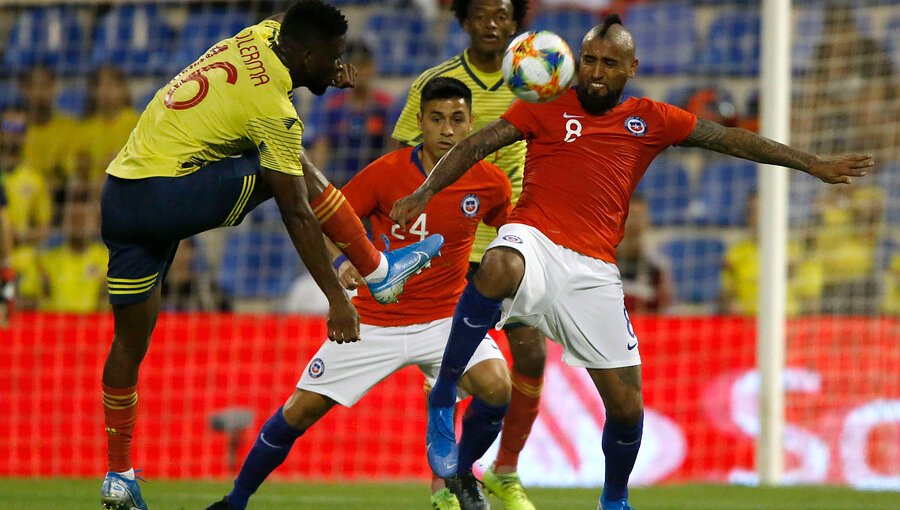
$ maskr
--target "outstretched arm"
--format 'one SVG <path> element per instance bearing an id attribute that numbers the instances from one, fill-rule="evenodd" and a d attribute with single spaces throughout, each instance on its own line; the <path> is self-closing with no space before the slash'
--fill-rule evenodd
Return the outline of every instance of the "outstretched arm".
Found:
<path id="1" fill-rule="evenodd" d="M 698 119 L 696 126 L 690 135 L 682 142 L 682 146 L 699 147 L 761 163 L 782 166 L 801 170 L 814 176 L 827 183 L 851 183 L 851 177 L 864 176 L 867 170 L 873 167 L 874 163 L 871 154 L 847 154 L 824 158 L 798 150 L 743 129 L 726 127 L 711 121 Z"/>
<path id="2" fill-rule="evenodd" d="M 474 134 L 462 140 L 447 152 L 438 162 L 426 180 L 414 193 L 395 202 L 390 216 L 402 229 L 406 229 L 406 222 L 420 215 L 433 195 L 456 181 L 475 164 L 494 152 L 523 138 L 522 133 L 509 122 L 501 118 L 492 122 Z"/>

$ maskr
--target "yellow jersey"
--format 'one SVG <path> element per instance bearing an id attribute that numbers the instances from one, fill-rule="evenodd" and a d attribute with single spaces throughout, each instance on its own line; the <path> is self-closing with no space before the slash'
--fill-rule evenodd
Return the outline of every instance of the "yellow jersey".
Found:
<path id="1" fill-rule="evenodd" d="M 754 239 L 745 239 L 732 244 L 724 255 L 724 265 L 721 277 L 723 293 L 734 297 L 737 306 L 735 311 L 743 315 L 752 316 L 758 313 L 758 289 L 757 284 L 760 270 L 757 245 Z M 824 268 L 820 262 L 808 257 L 804 258 L 801 244 L 795 241 L 789 241 L 788 246 L 789 267 L 786 294 L 786 313 L 790 316 L 800 315 L 821 299 L 824 285 Z"/>
<path id="2" fill-rule="evenodd" d="M 504 85 L 501 72 L 487 73 L 480 71 L 470 63 L 466 51 L 422 73 L 412 85 L 404 107 L 392 134 L 393 138 L 403 143 L 414 145 L 421 143 L 422 134 L 417 124 L 417 114 L 420 110 L 421 90 L 428 81 L 436 77 L 448 77 L 458 79 L 468 86 L 472 93 L 472 107 L 474 118 L 473 131 L 477 131 L 504 113 L 515 98 L 511 90 Z M 516 202 L 521 192 L 526 150 L 526 141 L 521 141 L 499 150 L 485 160 L 501 168 L 510 180 L 512 188 L 512 202 Z M 481 223 L 476 232 L 476 238 L 469 258 L 470 262 L 479 262 L 487 246 L 496 236 L 496 229 Z"/>
<path id="3" fill-rule="evenodd" d="M 48 182 L 55 184 L 62 183 L 74 167 L 73 151 L 83 138 L 82 134 L 75 119 L 61 114 L 54 114 L 49 121 L 43 124 L 28 123 L 22 150 L 23 160 L 27 165 L 38 170 Z"/>
<path id="4" fill-rule="evenodd" d="M 89 158 L 91 179 L 102 175 L 104 170 L 114 158 L 127 141 L 138 120 L 140 114 L 132 108 L 128 107 L 122 109 L 111 118 L 95 115 L 80 122 L 80 129 L 84 136 L 76 150 L 76 166 L 78 156 Z"/>
<path id="5" fill-rule="evenodd" d="M 50 189 L 44 175 L 35 168 L 25 163 L 21 163 L 5 175 L 5 185 L 8 201 L 8 217 L 13 231 L 17 237 L 22 238 L 36 229 L 48 228 L 52 219 L 52 203 Z"/>
<path id="6" fill-rule="evenodd" d="M 138 179 L 150 177 L 178 177 L 190 174 L 208 164 L 252 150 L 259 150 L 261 167 L 293 175 L 303 175 L 299 158 L 303 126 L 292 103 L 292 81 L 288 70 L 272 49 L 280 29 L 280 23 L 268 20 L 243 30 L 233 37 L 219 42 L 157 92 L 139 119 L 126 144 L 106 170 L 108 174 L 126 179 Z"/>
<path id="7" fill-rule="evenodd" d="M 49 287 L 49 295 L 40 304 L 40 308 L 45 311 L 87 313 L 99 311 L 104 304 L 103 298 L 106 287 L 106 274 L 108 257 L 106 246 L 99 242 L 92 242 L 82 251 L 76 251 L 65 244 L 50 250 L 38 257 Z"/>

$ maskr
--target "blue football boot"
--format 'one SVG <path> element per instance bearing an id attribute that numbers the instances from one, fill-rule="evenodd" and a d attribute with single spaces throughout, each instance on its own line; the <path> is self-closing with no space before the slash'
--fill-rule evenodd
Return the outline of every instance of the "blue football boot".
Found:
<path id="1" fill-rule="evenodd" d="M 376 301 L 382 304 L 388 304 L 398 301 L 398 296 L 402 293 L 404 284 L 414 274 L 429 266 L 432 258 L 439 255 L 439 251 L 443 245 L 445 239 L 439 234 L 434 234 L 419 242 L 393 251 L 389 251 L 389 242 L 387 236 L 382 236 L 386 246 L 384 254 L 388 262 L 388 274 L 384 279 L 378 282 L 368 284 L 368 288 Z"/>
<path id="2" fill-rule="evenodd" d="M 623 499 L 619 500 L 607 500 L 601 495 L 600 502 L 600 506 L 597 510 L 634 510 L 634 508 L 628 504 L 627 497 Z"/>
<path id="3" fill-rule="evenodd" d="M 458 466 L 458 447 L 455 436 L 454 427 L 454 406 L 444 407 L 433 407 L 429 401 L 428 406 L 428 415 L 426 431 L 426 452 L 428 463 L 435 474 L 441 478 L 450 478 L 456 475 Z"/>
<path id="4" fill-rule="evenodd" d="M 108 472 L 103 482 L 101 489 L 101 507 L 105 510 L 148 510 L 148 505 L 143 501 L 137 479 L 131 481 L 115 472 Z"/>

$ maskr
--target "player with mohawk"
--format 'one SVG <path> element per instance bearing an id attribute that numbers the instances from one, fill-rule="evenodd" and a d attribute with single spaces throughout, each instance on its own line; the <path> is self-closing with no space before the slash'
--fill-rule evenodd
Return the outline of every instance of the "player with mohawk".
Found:
<path id="1" fill-rule="evenodd" d="M 600 510 L 629 510 L 627 483 L 641 444 L 643 425 L 642 385 L 638 340 L 629 321 L 615 254 L 623 233 L 630 198 L 649 165 L 660 152 L 673 145 L 699 147 L 762 163 L 801 170 L 828 183 L 848 183 L 873 167 L 872 157 L 863 153 L 824 157 L 806 153 L 742 129 L 725 127 L 668 104 L 638 97 L 619 103 L 625 83 L 638 72 L 635 41 L 617 15 L 609 15 L 602 25 L 590 29 L 583 39 L 576 85 L 555 101 L 536 105 L 517 100 L 500 118 L 451 149 L 416 192 L 396 203 L 390 215 L 402 227 L 421 212 L 433 195 L 463 176 L 471 165 L 499 149 L 522 140 L 528 141 L 523 192 L 509 220 L 489 247 L 476 273 L 459 300 L 439 376 L 429 397 L 428 462 L 437 473 L 453 474 L 458 451 L 453 428 L 453 404 L 458 373 L 488 328 L 515 319 L 537 327 L 563 346 L 563 362 L 586 369 L 603 401 L 607 415 L 601 438 L 606 468 Z"/>

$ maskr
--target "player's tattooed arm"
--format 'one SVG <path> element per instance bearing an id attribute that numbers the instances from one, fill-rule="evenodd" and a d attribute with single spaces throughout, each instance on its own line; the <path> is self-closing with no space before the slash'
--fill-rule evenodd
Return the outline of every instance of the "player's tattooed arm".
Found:
<path id="1" fill-rule="evenodd" d="M 726 127 L 714 122 L 699 119 L 693 131 L 681 145 L 699 147 L 762 163 L 777 165 L 806 171 L 815 159 L 814 155 L 803 152 L 743 129 Z"/>
<path id="2" fill-rule="evenodd" d="M 810 174 L 828 183 L 851 183 L 851 177 L 865 175 L 867 170 L 875 166 L 870 154 L 847 154 L 825 158 L 804 152 L 743 129 L 726 127 L 714 122 L 698 119 L 696 126 L 690 135 L 682 142 L 682 146 L 699 147 L 757 162 L 797 169 Z"/>
<path id="3" fill-rule="evenodd" d="M 437 164 L 420 189 L 434 194 L 457 180 L 469 169 L 479 161 L 500 149 L 506 146 L 523 139 L 523 135 L 517 128 L 507 121 L 501 118 L 492 122 L 474 134 L 469 136 L 458 143 L 445 154 Z"/>

